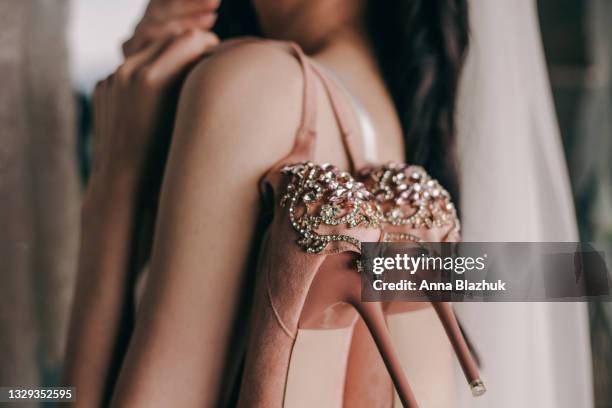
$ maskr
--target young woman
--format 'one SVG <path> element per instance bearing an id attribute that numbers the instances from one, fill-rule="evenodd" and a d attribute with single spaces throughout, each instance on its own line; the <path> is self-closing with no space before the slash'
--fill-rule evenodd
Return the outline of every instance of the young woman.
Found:
<path id="1" fill-rule="evenodd" d="M 295 44 L 246 41 L 219 47 L 209 56 L 200 58 L 219 41 L 207 30 L 214 21 L 215 1 L 201 0 L 178 2 L 153 0 L 134 40 L 125 44 L 126 62 L 110 77 L 98 85 L 95 94 L 95 164 L 84 202 L 80 267 L 68 352 L 65 382 L 78 387 L 78 406 L 93 406 L 112 402 L 118 406 L 214 406 L 237 395 L 242 406 L 278 406 L 268 390 L 291 389 L 285 367 L 274 377 L 273 356 L 293 351 L 280 339 L 276 351 L 253 346 L 254 338 L 269 339 L 256 321 L 247 333 L 250 308 L 256 307 L 255 320 L 262 320 L 262 294 L 252 294 L 255 267 L 270 260 L 270 239 L 262 241 L 263 233 L 271 228 L 268 203 L 261 201 L 260 180 L 275 163 L 307 145 L 312 151 L 302 157 L 356 172 L 363 162 L 408 162 L 422 165 L 457 199 L 453 157 L 455 92 L 467 42 L 467 11 L 463 0 L 377 2 L 373 1 L 254 1 L 254 16 L 248 4 L 224 3 L 217 29 L 222 36 L 254 34 Z M 146 274 L 140 272 L 139 254 L 149 252 L 138 235 L 152 208 L 155 215 L 154 241 Z M 372 345 L 355 335 L 351 352 L 371 356 Z M 235 387 L 247 335 L 251 337 L 240 391 Z M 372 392 L 369 400 L 386 407 L 391 401 Z M 343 370 L 352 364 L 344 336 Z M 156 211 L 158 177 L 164 162 L 165 168 Z M 388 377 L 382 376 L 380 390 L 388 387 Z M 368 382 L 348 375 L 345 381 Z M 165 148 L 172 132 L 172 138 L 165 162 Z M 344 376 L 332 388 L 343 388 Z M 393 376 L 398 390 L 403 380 Z M 365 153 L 358 161 L 353 150 Z M 142 297 L 132 295 L 142 287 Z M 270 364 L 258 360 L 267 355 Z"/>

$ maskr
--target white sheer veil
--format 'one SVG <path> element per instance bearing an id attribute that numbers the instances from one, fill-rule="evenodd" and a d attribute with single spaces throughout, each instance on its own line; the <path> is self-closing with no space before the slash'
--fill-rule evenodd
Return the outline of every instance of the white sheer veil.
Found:
<path id="1" fill-rule="evenodd" d="M 471 39 L 470 50 L 462 80 L 458 105 L 459 150 L 461 179 L 463 236 L 464 241 L 574 241 L 578 239 L 569 181 L 545 66 L 535 0 L 470 0 Z M 454 305 L 483 361 L 483 377 L 489 393 L 475 400 L 471 396 L 458 369 L 458 407 L 537 407 L 541 408 L 586 407 L 593 406 L 590 350 L 586 304 L 580 303 L 466 303 Z"/>

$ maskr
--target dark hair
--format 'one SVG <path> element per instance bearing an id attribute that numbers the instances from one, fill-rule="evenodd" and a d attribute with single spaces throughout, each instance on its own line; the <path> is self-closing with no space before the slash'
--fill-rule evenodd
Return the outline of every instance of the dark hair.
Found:
<path id="1" fill-rule="evenodd" d="M 468 43 L 468 23 L 467 0 L 393 0 L 379 1 L 373 0 L 368 2 L 367 25 L 382 73 L 392 96 L 403 128 L 406 160 L 410 163 L 421 165 L 447 188 L 458 205 L 458 187 L 455 144 L 455 107 L 459 76 L 462 68 Z M 254 9 L 249 0 L 223 0 L 215 30 L 221 39 L 243 35 L 259 35 Z"/>
<path id="2" fill-rule="evenodd" d="M 458 83 L 468 44 L 468 23 L 467 0 L 391 0 L 368 2 L 367 21 L 371 37 L 385 81 L 392 96 L 403 128 L 406 158 L 409 163 L 421 165 L 449 191 L 458 205 L 459 198 L 456 152 L 455 109 Z"/>
<path id="3" fill-rule="evenodd" d="M 218 16 L 217 20 L 213 28 L 213 30 L 221 40 L 234 37 L 243 36 L 259 36 L 261 33 L 257 22 L 257 18 L 252 4 L 252 0 L 222 0 L 217 12 Z"/>

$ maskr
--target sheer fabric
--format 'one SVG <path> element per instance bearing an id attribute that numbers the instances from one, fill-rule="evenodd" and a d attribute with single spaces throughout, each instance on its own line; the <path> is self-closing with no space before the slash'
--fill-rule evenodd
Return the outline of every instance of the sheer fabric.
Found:
<path id="1" fill-rule="evenodd" d="M 470 52 L 461 85 L 458 118 L 463 231 L 465 241 L 574 241 L 578 239 L 568 176 L 546 72 L 534 0 L 494 1 L 470 0 L 471 36 Z M 475 401 L 465 387 L 457 385 L 459 407 L 588 407 L 593 405 L 589 338 L 586 303 L 507 303 L 485 304 L 456 304 L 456 309 L 479 352 L 483 363 L 483 377 L 489 392 Z M 457 382 L 464 382 L 457 369 Z"/>

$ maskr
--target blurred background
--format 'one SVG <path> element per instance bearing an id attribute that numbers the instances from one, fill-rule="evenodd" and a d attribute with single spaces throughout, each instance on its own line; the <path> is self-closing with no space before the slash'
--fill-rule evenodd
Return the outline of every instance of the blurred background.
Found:
<path id="1" fill-rule="evenodd" d="M 91 118 L 89 113 L 91 92 L 96 82 L 113 71 L 121 60 L 120 43 L 129 37 L 146 4 L 147 0 L 1 0 L 0 5 L 0 187 L 0 371 L 0 385 L 52 385 L 58 382 L 78 247 L 79 201 L 88 171 Z M 552 90 L 573 189 L 581 240 L 595 243 L 608 254 L 612 253 L 612 29 L 612 2 L 608 0 L 538 0 L 537 5 Z M 597 407 L 612 407 L 612 305 L 605 303 L 589 304 L 595 399 Z"/>
<path id="2" fill-rule="evenodd" d="M 594 242 L 609 255 L 612 248 L 612 28 L 612 2 L 605 0 L 538 0 L 541 30 L 553 95 L 572 186 L 581 241 Z M 612 407 L 612 303 L 594 302 L 589 304 L 595 402 L 597 407 Z M 607 264 L 612 264 L 608 257 Z"/>

